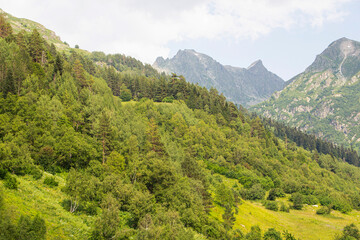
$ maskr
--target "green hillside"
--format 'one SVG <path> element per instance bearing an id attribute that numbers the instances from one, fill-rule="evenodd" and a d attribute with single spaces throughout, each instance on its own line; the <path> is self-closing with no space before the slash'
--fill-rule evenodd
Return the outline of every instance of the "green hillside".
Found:
<path id="1" fill-rule="evenodd" d="M 9 24 L 11 24 L 12 30 L 13 28 L 14 33 L 18 33 L 22 31 L 29 33 L 31 33 L 32 30 L 36 29 L 45 40 L 50 44 L 54 44 L 58 50 L 69 50 L 70 48 L 68 45 L 61 41 L 60 37 L 55 34 L 56 33 L 46 28 L 42 25 L 36 22 L 23 18 L 19 18 L 15 17 L 10 14 L 5 12 L 0 8 L 0 14 L 2 14 L 6 19 Z"/>
<path id="2" fill-rule="evenodd" d="M 228 101 L 214 89 L 209 90 L 187 82 L 182 76 L 159 74 L 150 66 L 123 55 L 107 55 L 98 52 L 87 54 L 72 50 L 61 52 L 43 39 L 36 29 L 29 33 L 14 33 L 4 18 L 0 18 L 0 239 L 236 239 L 333 239 L 335 233 L 340 234 L 343 227 L 352 223 L 358 224 L 357 211 L 360 207 L 360 169 L 330 155 L 305 150 L 292 142 L 279 139 L 269 130 L 265 128 L 259 118 L 254 118 Z M 316 216 L 313 205 L 318 205 L 320 210 Z M 346 236 L 355 236 L 344 230 Z"/>
<path id="3" fill-rule="evenodd" d="M 269 100 L 257 105 L 251 109 L 262 115 L 276 120 L 281 121 L 339 145 L 351 147 L 358 151 L 360 150 L 360 125 L 358 124 L 360 115 L 360 107 L 359 103 L 360 95 L 360 57 L 359 55 L 360 43 L 345 38 L 341 38 L 330 45 L 323 53 L 318 56 L 313 64 L 303 73 L 294 78 L 291 83 L 282 91 L 274 94 Z"/>

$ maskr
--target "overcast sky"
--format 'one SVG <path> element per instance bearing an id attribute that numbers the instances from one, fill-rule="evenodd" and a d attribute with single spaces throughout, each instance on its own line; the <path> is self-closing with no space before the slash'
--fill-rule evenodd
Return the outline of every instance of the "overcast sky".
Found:
<path id="1" fill-rule="evenodd" d="M 354 40 L 360 41 L 360 0 L 183 0 L 179 1 L 163 0 L 65 0 L 58 1 L 47 0 L 0 0 L 0 8 L 17 17 L 27 18 L 40 23 L 53 31 L 73 47 L 77 43 L 81 48 L 91 51 L 103 51 L 107 53 L 121 53 L 132 56 L 146 63 L 152 64 L 158 56 L 173 57 L 179 49 L 194 49 L 199 52 L 209 55 L 220 63 L 240 67 L 246 67 L 258 59 L 262 59 L 265 66 L 270 70 L 286 80 L 301 72 L 333 41 L 342 37 L 347 37 Z"/>

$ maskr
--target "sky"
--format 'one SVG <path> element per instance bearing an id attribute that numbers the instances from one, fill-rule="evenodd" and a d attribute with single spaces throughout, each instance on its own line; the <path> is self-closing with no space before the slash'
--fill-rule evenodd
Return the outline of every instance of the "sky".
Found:
<path id="1" fill-rule="evenodd" d="M 152 64 L 158 56 L 167 57 L 173 57 L 179 49 L 192 49 L 210 56 L 222 64 L 240 67 L 247 67 L 253 62 L 261 58 L 266 68 L 287 80 L 301 72 L 332 42 L 342 37 L 360 41 L 360 0 L 181 0 L 176 1 L 164 0 L 65 0 L 58 1 L 46 0 L 0 0 L 0 8 L 16 17 L 26 18 L 40 23 L 53 31 L 73 47 L 77 44 L 83 49 L 90 51 L 102 51 L 106 53 L 122 53 L 136 58 L 146 63 Z"/>

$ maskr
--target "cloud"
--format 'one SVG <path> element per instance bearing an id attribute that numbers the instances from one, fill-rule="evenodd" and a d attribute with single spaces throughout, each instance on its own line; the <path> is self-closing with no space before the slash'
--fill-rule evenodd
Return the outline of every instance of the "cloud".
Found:
<path id="1" fill-rule="evenodd" d="M 19 17 L 25 17 L 39 22 L 53 30 L 66 41 L 73 45 L 78 43 L 81 47 L 91 51 L 100 50 L 108 53 L 121 52 L 135 57 L 145 62 L 152 63 L 157 56 L 167 56 L 170 50 L 167 46 L 169 42 L 203 38 L 210 39 L 232 38 L 237 39 L 255 39 L 261 36 L 268 34 L 275 29 L 290 29 L 300 27 L 320 27 L 327 22 L 341 21 L 346 13 L 341 10 L 341 6 L 350 0 L 243 0 L 184 0 L 180 1 L 158 0 L 109 0 L 105 1 L 95 0 L 62 1 L 34 0 L 0 0 L 0 4 L 5 10 Z"/>

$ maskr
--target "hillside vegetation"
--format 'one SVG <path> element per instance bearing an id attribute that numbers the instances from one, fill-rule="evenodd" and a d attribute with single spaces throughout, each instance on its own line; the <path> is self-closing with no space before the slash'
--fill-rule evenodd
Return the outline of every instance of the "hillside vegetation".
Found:
<path id="1" fill-rule="evenodd" d="M 343 38 L 334 42 L 318 56 L 312 64 L 302 73 L 292 79 L 290 84 L 283 90 L 273 95 L 268 101 L 258 104 L 251 109 L 257 112 L 257 113 L 277 121 L 280 121 L 334 143 L 352 148 L 358 152 L 360 149 L 360 127 L 359 123 L 360 115 L 359 99 L 360 81 L 360 42 Z"/>
<path id="2" fill-rule="evenodd" d="M 284 142 L 263 126 L 260 118 L 252 118 L 229 102 L 214 89 L 210 90 L 188 83 L 180 76 L 159 74 L 150 67 L 140 64 L 137 60 L 120 55 L 107 55 L 97 53 L 83 55 L 76 51 L 62 53 L 42 38 L 36 29 L 29 34 L 15 34 L 4 18 L 0 18 L 0 183 L 0 239 L 232 239 L 292 239 L 309 236 L 290 225 L 270 225 L 261 213 L 247 223 L 242 223 L 251 208 L 256 212 L 265 212 L 259 203 L 275 212 L 268 214 L 275 216 L 281 211 L 294 217 L 294 224 L 312 227 L 298 217 L 305 205 L 320 205 L 324 215 L 342 216 L 345 220 L 337 226 L 344 226 L 355 219 L 341 214 L 353 214 L 351 210 L 360 208 L 360 169 L 330 155 L 307 151 L 292 142 Z M 318 233 L 314 227 L 313 235 L 316 240 Z M 109 58 L 115 66 L 108 66 Z M 335 232 L 340 233 L 342 227 L 338 227 Z M 326 225 L 320 230 L 326 232 Z M 253 223 L 262 226 L 249 226 Z"/>

